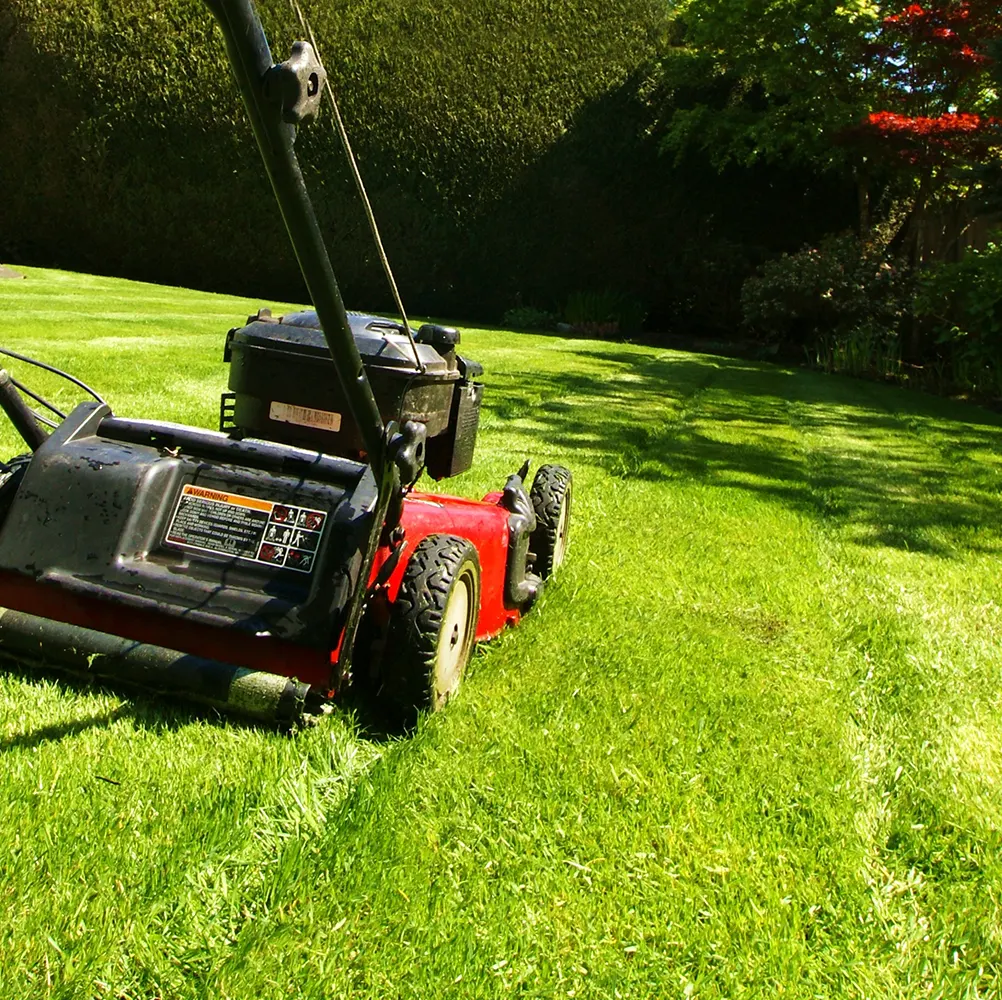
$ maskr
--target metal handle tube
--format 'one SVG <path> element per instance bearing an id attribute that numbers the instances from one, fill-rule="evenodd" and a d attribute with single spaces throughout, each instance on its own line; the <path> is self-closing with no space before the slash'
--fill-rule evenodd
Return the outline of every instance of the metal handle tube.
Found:
<path id="1" fill-rule="evenodd" d="M 379 470 L 385 461 L 384 426 L 351 331 L 342 299 L 294 149 L 295 126 L 282 121 L 282 106 L 265 96 L 264 77 L 274 64 L 270 49 L 252 0 L 205 0 L 222 30 L 230 63 L 240 90 L 278 203 L 312 300 L 318 315 L 337 373 L 354 419 L 358 424 L 370 460 Z"/>
<path id="2" fill-rule="evenodd" d="M 155 447 L 179 447 L 191 454 L 273 471 L 277 474 L 302 476 L 343 487 L 349 484 L 357 484 L 369 467 L 348 459 L 300 448 L 254 439 L 232 439 L 218 432 L 169 423 L 105 416 L 97 427 L 95 433 L 120 441 Z"/>
<path id="3" fill-rule="evenodd" d="M 33 413 L 20 394 L 7 370 L 0 368 L 0 405 L 18 432 L 33 452 L 48 439 L 48 435 L 40 426 Z"/>

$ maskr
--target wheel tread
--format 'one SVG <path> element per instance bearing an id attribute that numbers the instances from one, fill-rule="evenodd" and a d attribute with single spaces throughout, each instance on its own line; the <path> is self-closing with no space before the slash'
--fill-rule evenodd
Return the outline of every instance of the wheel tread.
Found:
<path id="1" fill-rule="evenodd" d="M 452 589 L 466 561 L 472 563 L 476 582 L 474 597 L 479 601 L 480 564 L 476 549 L 468 539 L 452 535 L 438 534 L 426 537 L 415 548 L 411 555 L 396 599 L 393 603 L 380 696 L 386 710 L 400 722 L 410 725 L 418 711 L 430 706 L 436 654 L 443 617 Z M 477 608 L 473 623 L 475 629 Z"/>
<path id="2" fill-rule="evenodd" d="M 570 505 L 572 489 L 572 473 L 565 467 L 548 463 L 539 468 L 534 479 L 530 494 L 537 521 L 537 526 L 531 537 L 530 548 L 535 555 L 533 569 L 544 579 L 548 578 L 556 568 L 554 561 L 561 510 L 565 502 Z"/>

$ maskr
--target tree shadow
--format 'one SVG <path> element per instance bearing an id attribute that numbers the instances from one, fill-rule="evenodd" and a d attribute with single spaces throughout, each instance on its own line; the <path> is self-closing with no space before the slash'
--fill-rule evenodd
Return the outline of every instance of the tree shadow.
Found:
<path id="1" fill-rule="evenodd" d="M 502 420 L 520 423 L 576 452 L 586 461 L 621 479 L 667 483 L 695 480 L 762 495 L 810 517 L 847 527 L 855 542 L 950 556 L 971 552 L 995 552 L 1002 548 L 1002 459 L 1002 418 L 974 406 L 862 381 L 734 359 L 667 352 L 654 358 L 593 342 L 576 349 L 568 371 L 527 371 L 489 388 L 486 405 Z"/>

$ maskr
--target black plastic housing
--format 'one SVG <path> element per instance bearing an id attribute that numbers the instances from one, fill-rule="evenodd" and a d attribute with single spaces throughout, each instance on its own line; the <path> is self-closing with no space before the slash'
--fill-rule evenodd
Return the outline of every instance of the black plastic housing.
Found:
<path id="1" fill-rule="evenodd" d="M 114 418 L 105 404 L 81 403 L 33 455 L 0 528 L 0 567 L 81 595 L 112 601 L 124 608 L 144 609 L 200 623 L 283 639 L 314 648 L 329 649 L 339 636 L 351 596 L 362 586 L 363 555 L 372 532 L 377 490 L 370 466 L 262 441 L 234 441 L 216 432 L 164 423 Z"/>
<path id="2" fill-rule="evenodd" d="M 264 310 L 242 327 L 229 331 L 223 357 L 230 365 L 227 393 L 223 395 L 220 413 L 220 430 L 234 437 L 251 436 L 356 459 L 364 456 L 364 443 L 358 426 L 352 418 L 315 312 L 309 311 L 274 319 Z M 425 425 L 427 434 L 427 471 L 435 480 L 458 474 L 472 466 L 483 386 L 474 380 L 483 368 L 456 355 L 457 331 L 439 327 L 421 328 L 415 352 L 402 327 L 392 320 L 361 314 L 348 314 L 352 332 L 383 421 L 416 421 Z"/>
<path id="3" fill-rule="evenodd" d="M 432 478 L 437 480 L 457 475 L 469 469 L 472 463 L 478 428 L 483 389 L 482 383 L 463 380 L 454 389 L 448 426 L 443 432 L 427 441 L 425 450 L 427 471 Z"/>

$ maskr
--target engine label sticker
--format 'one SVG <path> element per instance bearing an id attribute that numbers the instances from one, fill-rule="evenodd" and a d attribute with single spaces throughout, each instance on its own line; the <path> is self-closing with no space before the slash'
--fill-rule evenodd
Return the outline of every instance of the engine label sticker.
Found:
<path id="1" fill-rule="evenodd" d="M 246 559 L 261 564 L 308 573 L 312 572 L 327 513 L 322 511 L 186 484 L 183 488 L 165 538 L 167 544 Z"/>
<path id="2" fill-rule="evenodd" d="M 271 401 L 269 411 L 269 416 L 271 420 L 290 423 L 311 428 L 336 432 L 340 430 L 342 418 L 340 413 L 279 402 Z"/>

